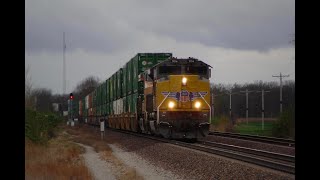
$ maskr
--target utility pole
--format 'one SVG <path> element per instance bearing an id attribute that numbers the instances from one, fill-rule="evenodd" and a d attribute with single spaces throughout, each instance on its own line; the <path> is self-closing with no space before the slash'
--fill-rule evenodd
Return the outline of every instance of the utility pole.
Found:
<path id="1" fill-rule="evenodd" d="M 66 92 L 66 69 L 65 54 L 66 47 L 65 42 L 65 32 L 63 32 L 63 94 L 67 93 Z"/>
<path id="2" fill-rule="evenodd" d="M 230 90 L 229 97 L 230 102 L 229 103 L 229 114 L 231 120 L 231 115 L 232 111 L 231 113 L 232 107 L 232 90 Z"/>
<path id="3" fill-rule="evenodd" d="M 280 79 L 280 113 L 282 113 L 282 102 L 283 104 L 282 99 L 282 78 L 285 77 L 289 77 L 289 75 L 282 75 L 280 71 L 280 76 L 276 76 L 274 75 L 271 77 L 279 77 Z"/>
<path id="4" fill-rule="evenodd" d="M 229 112 L 230 120 L 233 120 L 231 119 L 232 109 L 232 91 L 231 88 L 228 94 L 229 94 Z"/>
<path id="5" fill-rule="evenodd" d="M 213 92 L 211 97 L 212 99 L 212 119 L 210 119 L 210 125 L 212 121 L 213 118 L 214 120 L 214 95 Z"/>
<path id="6" fill-rule="evenodd" d="M 211 96 L 212 102 L 212 121 L 214 118 L 214 104 L 215 98 L 216 96 L 220 96 L 221 94 L 214 95 L 213 92 Z"/>
<path id="7" fill-rule="evenodd" d="M 269 92 L 271 91 L 264 91 L 264 89 L 262 89 L 261 93 L 262 91 L 262 130 L 264 130 L 264 93 Z M 261 91 L 256 91 L 259 92 Z"/>
<path id="8" fill-rule="evenodd" d="M 241 92 L 245 92 L 246 94 L 246 121 L 248 125 L 248 93 L 250 92 L 254 92 L 252 91 L 248 91 L 248 89 L 245 90 L 247 91 L 239 91 Z"/>

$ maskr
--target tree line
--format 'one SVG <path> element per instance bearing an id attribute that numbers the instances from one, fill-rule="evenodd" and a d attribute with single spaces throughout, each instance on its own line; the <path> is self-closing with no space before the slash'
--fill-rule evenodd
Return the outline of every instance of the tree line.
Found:
<path id="1" fill-rule="evenodd" d="M 264 110 L 266 118 L 277 118 L 280 114 L 280 87 L 278 82 L 269 82 L 257 81 L 253 83 L 237 84 L 229 85 L 231 84 L 219 84 L 211 83 L 210 88 L 211 94 L 213 95 L 213 99 L 211 99 L 211 103 L 214 107 L 214 116 L 223 116 L 221 115 L 229 116 L 230 97 L 229 93 L 232 92 L 231 103 L 231 110 L 233 118 L 237 118 L 246 117 L 246 90 L 250 91 L 248 95 L 248 109 L 249 117 L 261 117 L 262 105 L 262 90 L 269 91 L 264 94 Z M 26 69 L 25 102 L 26 107 L 29 107 L 41 112 L 53 112 L 53 108 L 52 103 L 59 103 L 59 112 L 67 111 L 67 101 L 69 97 L 69 94 L 54 94 L 53 96 L 51 89 L 41 88 L 32 88 L 31 80 L 28 75 L 28 68 Z M 99 78 L 93 76 L 89 76 L 77 84 L 73 91 L 74 101 L 77 101 L 91 92 L 100 85 Z M 295 106 L 295 81 L 283 81 L 282 94 L 283 110 Z"/>
<path id="2" fill-rule="evenodd" d="M 229 93 L 231 92 L 231 112 L 233 117 L 236 118 L 246 117 L 246 95 L 245 91 L 248 90 L 248 117 L 261 117 L 262 107 L 262 95 L 261 91 L 264 90 L 264 110 L 266 118 L 277 118 L 280 114 L 280 87 L 279 83 L 275 82 L 269 82 L 257 81 L 253 83 L 239 84 L 230 85 L 220 84 L 211 84 L 211 93 L 213 96 L 213 102 L 211 102 L 214 107 L 214 115 L 219 116 L 224 115 L 229 116 L 230 97 Z M 282 97 L 283 111 L 291 107 L 295 108 L 295 81 L 289 80 L 291 81 L 284 81 L 282 88 Z"/>

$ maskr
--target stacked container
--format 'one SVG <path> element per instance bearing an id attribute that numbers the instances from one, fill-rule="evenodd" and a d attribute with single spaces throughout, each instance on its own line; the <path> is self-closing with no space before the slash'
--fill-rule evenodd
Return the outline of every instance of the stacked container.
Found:
<path id="1" fill-rule="evenodd" d="M 79 100 L 79 116 L 83 116 L 83 109 L 82 100 Z"/>
<path id="2" fill-rule="evenodd" d="M 118 99 L 122 97 L 122 93 L 123 77 L 123 72 L 121 67 L 116 73 L 116 91 L 117 91 L 116 95 L 116 99 Z"/>
<path id="3" fill-rule="evenodd" d="M 86 117 L 90 116 L 91 120 L 93 115 L 102 116 L 107 115 L 111 117 L 113 122 L 118 123 L 118 121 L 124 122 L 123 113 L 126 118 L 129 112 L 130 116 L 134 115 L 137 111 L 137 97 L 143 97 L 143 92 L 144 86 L 143 82 L 139 82 L 138 75 L 146 70 L 163 61 L 173 56 L 171 53 L 139 53 L 132 58 L 121 68 L 113 74 L 105 81 L 94 91 L 82 99 L 82 101 L 78 101 L 80 106 L 78 106 L 79 110 L 78 113 L 82 116 Z"/>

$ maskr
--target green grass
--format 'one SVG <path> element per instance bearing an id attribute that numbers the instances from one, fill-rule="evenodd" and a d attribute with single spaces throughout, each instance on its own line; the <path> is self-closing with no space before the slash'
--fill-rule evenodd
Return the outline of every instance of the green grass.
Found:
<path id="1" fill-rule="evenodd" d="M 26 137 L 32 141 L 35 142 L 41 143 L 45 143 L 51 138 L 55 135 L 56 128 L 58 124 L 62 122 L 62 118 L 52 113 L 48 112 L 46 113 L 40 112 L 30 109 L 26 108 L 28 109 L 25 109 L 25 137 Z"/>
<path id="2" fill-rule="evenodd" d="M 272 136 L 272 131 L 273 123 L 275 122 L 264 122 L 264 130 L 262 130 L 262 123 L 260 122 L 249 122 L 248 124 L 245 122 L 238 124 L 233 127 L 234 132 L 244 134 L 254 135 L 267 136 Z"/>
<path id="3" fill-rule="evenodd" d="M 232 125 L 230 121 L 227 116 L 218 116 L 220 117 L 216 117 L 213 119 L 211 121 L 212 128 L 209 130 L 212 130 L 222 132 L 228 132 L 232 130 Z"/>

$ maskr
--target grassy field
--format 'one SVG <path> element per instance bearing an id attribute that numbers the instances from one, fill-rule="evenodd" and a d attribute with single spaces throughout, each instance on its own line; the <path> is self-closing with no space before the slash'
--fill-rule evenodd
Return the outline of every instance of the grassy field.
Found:
<path id="1" fill-rule="evenodd" d="M 88 180 L 93 179 L 89 171 L 85 165 L 83 160 L 79 155 L 84 152 L 83 148 L 69 141 L 68 135 L 59 133 L 58 137 L 53 139 L 49 140 L 48 144 L 44 145 L 34 143 L 26 138 L 25 143 L 25 179 L 60 179 L 64 180 L 75 179 L 84 179 Z"/>
<path id="2" fill-rule="evenodd" d="M 273 123 L 275 123 L 271 121 L 267 121 L 265 122 L 264 123 L 264 130 L 262 130 L 262 123 L 260 122 L 248 122 L 248 125 L 246 122 L 242 122 L 238 124 L 234 125 L 233 130 L 235 131 L 233 132 L 244 134 L 256 135 L 267 136 L 272 136 L 272 131 Z"/>

